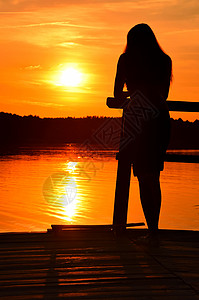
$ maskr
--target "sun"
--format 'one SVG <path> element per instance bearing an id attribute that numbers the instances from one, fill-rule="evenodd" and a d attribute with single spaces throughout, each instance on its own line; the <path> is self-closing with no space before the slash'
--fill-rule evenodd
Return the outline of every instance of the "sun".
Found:
<path id="1" fill-rule="evenodd" d="M 68 67 L 68 68 L 62 71 L 60 78 L 60 85 L 68 87 L 77 87 L 81 84 L 82 80 L 82 73 L 76 69 L 72 67 Z"/>

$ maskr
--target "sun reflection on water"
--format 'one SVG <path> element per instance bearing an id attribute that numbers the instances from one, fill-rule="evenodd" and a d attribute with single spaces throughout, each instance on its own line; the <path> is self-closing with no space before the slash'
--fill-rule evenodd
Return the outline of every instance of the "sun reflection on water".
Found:
<path id="1" fill-rule="evenodd" d="M 43 195 L 46 201 L 49 203 L 54 215 L 56 214 L 58 215 L 62 214 L 67 221 L 71 221 L 74 215 L 77 202 L 77 187 L 76 178 L 73 173 L 75 169 L 76 163 L 69 163 L 67 168 L 65 170 L 51 174 L 45 181 L 43 185 Z"/>
<path id="2" fill-rule="evenodd" d="M 73 173 L 75 170 L 78 163 L 73 161 L 69 161 L 67 164 L 67 171 L 71 173 Z"/>
<path id="3" fill-rule="evenodd" d="M 45 180 L 43 187 L 43 195 L 45 199 L 49 204 L 48 209 L 49 216 L 53 216 L 63 221 L 70 222 L 76 222 L 80 218 L 84 218 L 86 214 L 85 211 L 89 210 L 88 205 L 88 201 L 86 201 L 88 192 L 86 189 L 88 188 L 88 178 L 85 178 L 81 175 L 83 174 L 84 162 L 79 160 L 77 161 L 70 161 L 63 163 L 61 172 L 54 173 Z"/>

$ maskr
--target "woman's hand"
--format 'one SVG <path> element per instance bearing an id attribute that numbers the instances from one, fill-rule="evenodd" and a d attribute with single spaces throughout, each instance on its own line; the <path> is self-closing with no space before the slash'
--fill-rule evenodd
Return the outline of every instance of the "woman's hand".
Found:
<path id="1" fill-rule="evenodd" d="M 127 99 L 129 96 L 130 98 L 131 93 L 128 91 L 122 91 L 118 93 L 114 93 L 114 98 L 117 100 L 123 100 L 123 101 Z"/>
<path id="2" fill-rule="evenodd" d="M 130 97 L 131 93 L 128 91 L 122 91 L 122 98 L 126 99 L 126 98 Z"/>

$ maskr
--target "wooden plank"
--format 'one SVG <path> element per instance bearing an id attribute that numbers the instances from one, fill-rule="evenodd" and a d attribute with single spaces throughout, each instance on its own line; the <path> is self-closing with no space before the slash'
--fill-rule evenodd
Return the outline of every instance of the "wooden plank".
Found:
<path id="1" fill-rule="evenodd" d="M 198 300 L 199 298 L 191 293 L 191 294 L 186 291 L 183 293 L 176 292 L 172 290 L 168 290 L 158 291 L 158 293 L 157 294 L 155 289 L 152 294 L 153 299 L 147 292 L 142 292 L 142 294 L 141 295 L 139 291 L 137 291 L 132 294 L 132 292 L 130 291 L 123 291 L 121 294 L 117 292 L 112 291 L 114 292 L 105 293 L 102 291 L 98 293 L 92 293 L 83 292 L 71 293 L 67 293 L 61 292 L 63 293 L 58 294 L 55 292 L 48 293 L 48 291 L 45 292 L 45 294 L 35 295 L 30 294 L 14 296 L 9 296 L 12 298 L 9 298 L 1 296 L 1 300 L 27 300 L 32 299 L 30 300 L 45 299 L 51 300 L 60 299 L 71 299 L 75 300 L 84 299 L 90 299 L 95 300 L 93 299 L 125 300 L 146 300 L 150 299 L 157 300 L 183 300 L 181 299 L 188 300 Z"/>
<path id="2" fill-rule="evenodd" d="M 165 159 L 166 162 L 174 162 L 191 163 L 199 163 L 199 155 L 191 155 L 187 154 L 183 155 L 184 154 L 179 154 L 167 153 Z M 119 155 L 119 151 L 117 154 L 116 152 L 116 159 L 118 159 Z"/>
<path id="3" fill-rule="evenodd" d="M 170 162 L 174 162 L 191 163 L 199 163 L 199 155 L 189 155 L 173 154 L 167 153 L 166 156 L 165 161 Z"/>
<path id="4" fill-rule="evenodd" d="M 59 236 L 48 234 L 39 235 L 23 234 L 8 243 L 6 247 L 0 246 L 0 276 L 1 284 L 0 291 L 1 299 L 59 299 L 139 299 L 150 299 L 193 300 L 197 299 L 197 263 L 199 259 L 198 244 L 199 232 L 169 231 L 160 231 L 161 244 L 158 249 L 143 247 L 135 243 L 136 239 L 148 231 L 141 229 L 127 229 L 127 235 L 120 239 L 114 238 L 113 233 L 105 230 L 99 231 L 100 238 L 92 240 L 96 230 L 92 228 L 85 230 L 66 230 Z M 105 234 L 106 240 L 102 239 Z M 194 243 L 190 244 L 192 239 Z"/>
<path id="5" fill-rule="evenodd" d="M 199 102 L 183 101 L 177 101 L 167 100 L 167 101 L 169 108 L 170 111 L 174 111 L 187 112 L 199 112 Z"/>
<path id="6" fill-rule="evenodd" d="M 6 284 L 0 287 L 0 290 L 2 293 L 6 291 L 19 290 L 23 291 L 30 290 L 34 293 L 35 287 L 41 290 L 49 288 L 58 288 L 63 291 L 66 290 L 69 292 L 83 290 L 89 290 L 94 289 L 99 292 L 103 286 L 103 290 L 107 289 L 117 290 L 121 290 L 127 288 L 133 290 L 160 290 L 164 289 L 173 290 L 191 290 L 189 286 L 184 284 L 183 280 L 176 278 L 137 278 L 105 278 L 93 278 L 70 279 L 66 279 L 62 281 L 54 280 L 47 279 L 39 282 L 35 280 L 34 281 L 28 280 L 19 282 L 15 282 L 11 284 Z"/>
<path id="7" fill-rule="evenodd" d="M 167 103 L 170 111 L 174 111 L 189 112 L 199 112 L 199 102 L 183 101 L 179 101 L 167 100 Z M 125 105 L 127 105 L 130 99 L 131 98 L 127 98 L 125 101 L 123 100 L 116 99 L 112 97 L 108 97 L 107 100 L 107 106 L 110 108 L 123 109 Z"/>
<path id="8" fill-rule="evenodd" d="M 60 299 L 59 295 L 65 294 L 65 296 L 71 299 L 71 295 L 81 298 L 80 297 L 87 299 L 96 299 L 98 298 L 107 299 L 110 297 L 114 298 L 119 296 L 124 297 L 128 296 L 130 300 L 134 298 L 131 297 L 138 297 L 135 299 L 140 299 L 141 296 L 145 296 L 145 299 L 157 299 L 152 297 L 156 296 L 161 296 L 166 295 L 172 297 L 169 299 L 173 300 L 172 296 L 181 296 L 181 300 L 183 300 L 185 296 L 190 296 L 189 300 L 193 300 L 196 295 L 191 289 L 179 289 L 172 287 L 165 288 L 165 285 L 157 285 L 150 287 L 144 285 L 145 283 L 137 287 L 133 287 L 130 282 L 127 286 L 122 281 L 122 284 L 115 283 L 115 284 L 111 286 L 103 286 L 103 282 L 100 286 L 91 285 L 89 289 L 87 285 L 77 285 L 74 290 L 73 285 L 62 285 L 58 286 L 58 284 L 53 285 L 51 284 L 47 284 L 42 286 L 32 287 L 28 286 L 22 287 L 15 287 L 15 290 L 9 287 L 5 290 L 1 290 L 1 297 L 6 295 L 10 296 L 15 295 L 25 295 L 30 294 L 30 300 L 32 295 L 43 294 L 44 296 L 48 294 L 52 295 L 52 299 Z"/>
<path id="9" fill-rule="evenodd" d="M 75 229 L 79 230 L 83 229 L 94 230 L 111 230 L 125 225 L 123 224 L 116 224 L 98 225 L 53 225 L 55 224 L 51 225 L 52 229 L 52 230 L 56 231 L 65 230 Z M 136 223 L 129 223 L 125 224 L 126 229 L 127 228 L 132 227 L 143 226 L 146 224 L 142 222 L 138 222 Z M 50 230 L 47 231 L 50 232 Z"/>

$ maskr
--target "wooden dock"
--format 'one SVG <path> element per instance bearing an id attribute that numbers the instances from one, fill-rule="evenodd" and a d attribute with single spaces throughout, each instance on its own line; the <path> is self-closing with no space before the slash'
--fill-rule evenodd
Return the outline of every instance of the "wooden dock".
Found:
<path id="1" fill-rule="evenodd" d="M 199 231 L 188 231 L 160 230 L 160 244 L 151 246 L 140 241 L 140 237 L 146 234 L 146 229 L 127 229 L 123 236 L 116 237 L 110 229 L 97 227 L 99 228 L 69 228 L 57 234 L 52 232 L 42 233 L 0 233 L 0 278 L 1 282 L 0 291 L 0 299 L 22 300 L 27 299 L 116 299 L 134 299 L 143 300 L 153 299 L 192 300 L 199 299 Z"/>

